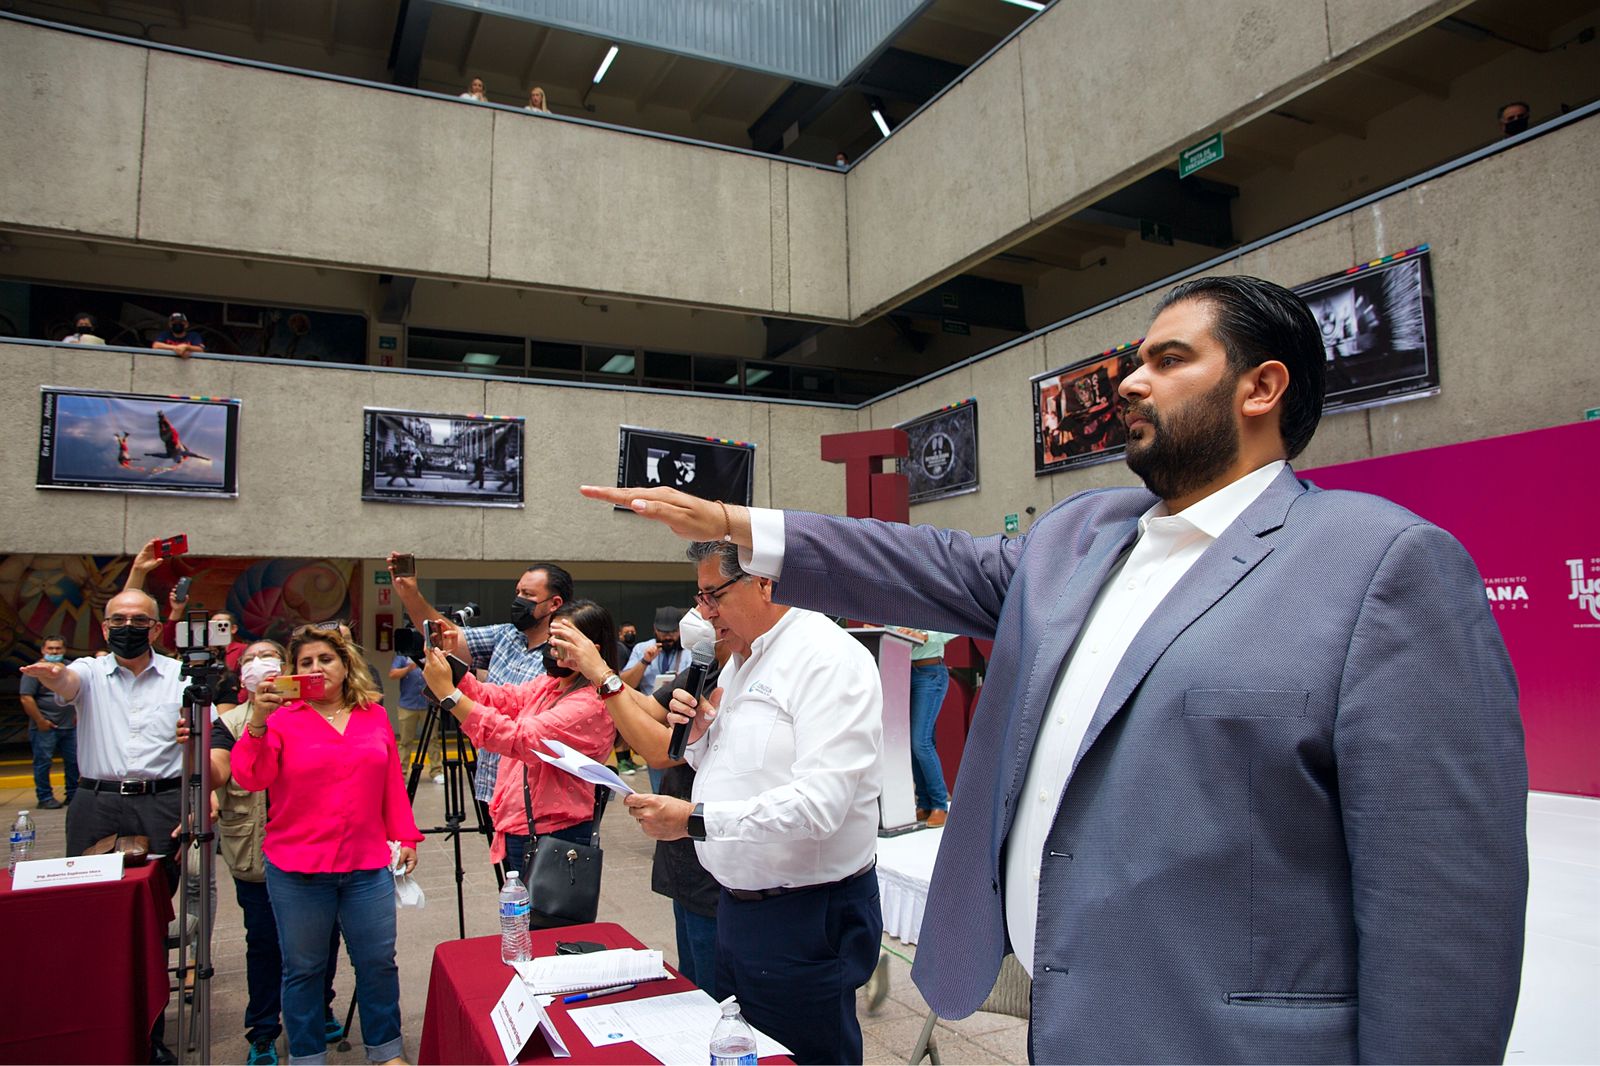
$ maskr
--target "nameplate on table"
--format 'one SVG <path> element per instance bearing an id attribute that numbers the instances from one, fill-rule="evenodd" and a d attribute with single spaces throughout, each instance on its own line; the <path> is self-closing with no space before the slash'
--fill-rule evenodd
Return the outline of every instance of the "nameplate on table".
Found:
<path id="1" fill-rule="evenodd" d="M 553 1054 L 558 1057 L 569 1057 L 570 1053 L 537 998 L 532 995 L 521 978 L 514 975 L 492 1011 L 491 1018 L 495 1031 L 501 1042 L 507 1065 L 517 1063 L 523 1050 L 536 1030 L 542 1031 Z"/>
<path id="2" fill-rule="evenodd" d="M 123 874 L 123 854 L 114 852 L 102 855 L 24 861 L 17 864 L 13 872 L 12 886 L 14 890 L 117 881 Z"/>

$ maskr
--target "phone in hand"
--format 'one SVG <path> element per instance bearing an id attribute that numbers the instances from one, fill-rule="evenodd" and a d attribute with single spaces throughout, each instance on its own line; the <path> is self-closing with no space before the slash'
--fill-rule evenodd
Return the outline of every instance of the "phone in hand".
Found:
<path id="1" fill-rule="evenodd" d="M 177 602 L 182 603 L 187 601 L 192 583 L 192 577 L 186 576 L 179 579 L 175 586 L 173 593 L 173 597 Z"/>
<path id="2" fill-rule="evenodd" d="M 325 698 L 325 680 L 321 674 L 297 674 L 295 675 L 281 675 L 266 682 L 277 692 L 283 694 L 286 699 L 305 699 L 312 700 Z"/>
<path id="3" fill-rule="evenodd" d="M 427 647 L 431 648 L 440 646 L 440 639 L 445 631 L 445 623 L 440 619 L 427 619 L 425 623 L 425 628 Z"/>
<path id="4" fill-rule="evenodd" d="M 187 554 L 188 548 L 187 534 L 180 534 L 161 539 L 157 543 L 157 550 L 160 558 L 169 558 L 180 555 Z"/>
<path id="5" fill-rule="evenodd" d="M 394 556 L 391 568 L 394 577 L 416 577 L 416 564 L 415 555 L 410 553 L 398 554 Z"/>

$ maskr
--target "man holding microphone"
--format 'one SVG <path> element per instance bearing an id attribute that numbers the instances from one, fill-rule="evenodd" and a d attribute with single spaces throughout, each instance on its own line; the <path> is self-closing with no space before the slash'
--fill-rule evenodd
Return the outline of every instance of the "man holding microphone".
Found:
<path id="1" fill-rule="evenodd" d="M 721 687 L 697 704 L 681 689 L 674 694 L 672 722 L 692 722 L 686 758 L 696 771 L 691 800 L 635 793 L 625 803 L 646 833 L 657 840 L 694 839 L 700 861 L 722 887 L 717 910 L 717 989 L 737 997 L 750 1023 L 789 1046 L 797 1063 L 861 1062 L 862 1036 L 855 1014 L 855 992 L 869 977 L 878 957 L 882 923 L 874 863 L 881 777 L 881 693 L 876 665 L 865 648 L 823 615 L 774 604 L 771 581 L 744 572 L 733 543 L 698 542 L 688 550 L 698 569 L 697 606 L 719 638 L 750 649 L 729 659 L 720 676 Z"/>

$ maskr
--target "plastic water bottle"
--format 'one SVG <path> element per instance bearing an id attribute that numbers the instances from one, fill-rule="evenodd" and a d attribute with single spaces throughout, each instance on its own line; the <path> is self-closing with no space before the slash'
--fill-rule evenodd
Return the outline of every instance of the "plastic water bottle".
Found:
<path id="1" fill-rule="evenodd" d="M 32 857 L 36 836 L 35 826 L 27 810 L 22 810 L 19 814 L 10 831 L 10 844 L 8 872 L 13 873 L 19 862 L 29 861 Z"/>
<path id="2" fill-rule="evenodd" d="M 520 881 L 518 871 L 513 870 L 508 873 L 499 896 L 499 908 L 502 944 L 501 949 L 502 961 L 508 964 L 532 958 L 529 922 L 531 899 L 528 889 Z"/>
<path id="3" fill-rule="evenodd" d="M 757 1044 L 753 1031 L 743 1018 L 735 997 L 731 996 L 721 1003 L 722 1016 L 713 1030 L 709 1046 L 711 1066 L 757 1066 Z"/>

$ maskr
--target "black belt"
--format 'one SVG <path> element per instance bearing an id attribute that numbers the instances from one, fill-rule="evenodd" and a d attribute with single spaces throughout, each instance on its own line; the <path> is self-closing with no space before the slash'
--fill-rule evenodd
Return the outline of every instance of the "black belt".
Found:
<path id="1" fill-rule="evenodd" d="M 749 890 L 725 888 L 729 895 L 738 900 L 747 902 L 776 897 L 792 893 L 832 887 L 845 884 L 870 872 L 876 865 L 876 857 L 855 873 L 836 881 L 811 885 L 787 887 L 777 887 L 759 890 Z"/>
<path id="2" fill-rule="evenodd" d="M 180 788 L 182 784 L 182 778 L 105 781 L 81 777 L 78 782 L 78 788 L 100 793 L 114 793 L 126 796 L 163 793 Z"/>

